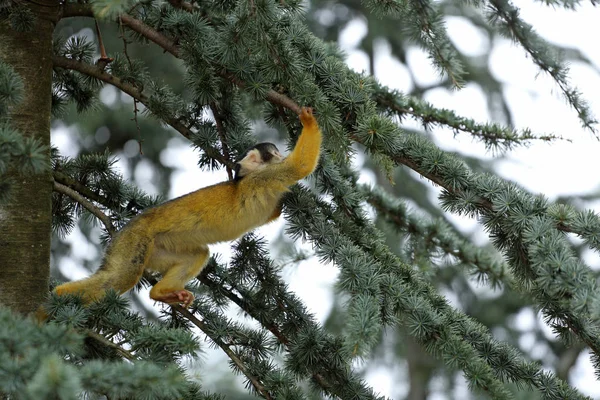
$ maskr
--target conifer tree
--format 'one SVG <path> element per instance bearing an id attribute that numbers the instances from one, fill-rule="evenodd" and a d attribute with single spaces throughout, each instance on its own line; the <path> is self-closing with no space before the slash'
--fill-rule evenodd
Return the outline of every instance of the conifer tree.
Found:
<path id="1" fill-rule="evenodd" d="M 374 359 L 389 335 L 406 342 L 406 358 L 427 373 L 422 386 L 427 387 L 435 369 L 445 368 L 448 376 L 460 373 L 476 398 L 586 399 L 561 373 L 543 368 L 511 342 L 495 339 L 480 310 L 459 310 L 439 292 L 437 278 L 428 272 L 439 265 L 440 256 L 451 258 L 479 280 L 520 299 L 515 309 L 526 305 L 539 310 L 560 341 L 558 353 L 589 348 L 597 374 L 600 367 L 600 296 L 595 275 L 565 235 L 575 235 L 594 252 L 600 250 L 600 219 L 596 213 L 549 201 L 438 148 L 423 132 L 403 129 L 400 122 L 409 117 L 421 122 L 425 130 L 439 125 L 471 136 L 491 149 L 506 150 L 538 140 L 554 142 L 558 137 L 465 118 L 406 94 L 384 87 L 372 76 L 351 71 L 337 47 L 317 37 L 305 23 L 306 3 L 300 0 L 198 1 L 169 0 L 11 1 L 0 2 L 0 374 L 0 394 L 3 398 L 220 399 L 224 393 L 204 389 L 189 366 L 204 348 L 203 339 L 228 358 L 230 368 L 243 379 L 249 394 L 268 399 L 384 399 L 361 375 L 360 361 Z M 197 297 L 190 309 L 165 305 L 159 317 L 111 291 L 101 301 L 85 306 L 78 297 L 48 295 L 50 232 L 54 232 L 57 255 L 65 237 L 83 220 L 101 227 L 104 244 L 132 217 L 159 201 L 126 180 L 117 170 L 111 151 L 88 151 L 71 158 L 49 147 L 51 113 L 55 120 L 74 121 L 76 112 L 86 116 L 81 126 L 93 126 L 95 120 L 122 130 L 101 107 L 107 89 L 133 100 L 128 112 L 134 127 L 121 142 L 110 142 L 113 150 L 127 146 L 127 139 L 139 140 L 138 152 L 155 161 L 170 137 L 182 138 L 199 151 L 199 168 L 232 172 L 236 158 L 258 140 L 254 127 L 265 123 L 293 145 L 300 128 L 296 117 L 301 105 L 313 106 L 324 135 L 323 156 L 308 185 L 296 185 L 285 198 L 284 209 L 288 237 L 310 243 L 317 258 L 338 268 L 335 311 L 326 325 L 319 323 L 281 278 L 282 262 L 270 254 L 264 239 L 252 232 L 232 244 L 230 261 L 213 256 L 204 271 L 188 285 Z M 417 0 L 366 0 L 353 9 L 381 22 L 406 27 L 402 35 L 425 50 L 447 85 L 460 90 L 475 67 L 454 48 L 443 24 L 447 3 Z M 527 53 L 535 65 L 552 78 L 586 129 L 596 135 L 596 122 L 577 89 L 570 85 L 565 60 L 520 17 L 518 8 L 507 0 L 455 2 L 460 10 L 486 16 L 485 28 L 510 38 Z M 360 184 L 351 156 L 361 151 L 390 179 L 399 170 L 411 170 L 442 189 L 438 204 L 444 212 L 477 218 L 489 234 L 495 249 L 477 247 L 443 219 L 430 219 L 412 210 L 392 192 Z M 49 321 L 40 325 L 24 315 L 38 308 L 46 296 Z M 565 0 L 544 3 L 573 8 L 579 3 Z M 382 224 L 401 235 L 401 245 L 389 243 L 395 239 Z M 241 312 L 252 325 L 231 317 L 230 310 Z M 139 285 L 152 285 L 157 277 L 147 274 Z M 376 211 L 377 222 L 368 217 L 367 204 Z M 72 34 L 87 28 L 88 35 Z"/>

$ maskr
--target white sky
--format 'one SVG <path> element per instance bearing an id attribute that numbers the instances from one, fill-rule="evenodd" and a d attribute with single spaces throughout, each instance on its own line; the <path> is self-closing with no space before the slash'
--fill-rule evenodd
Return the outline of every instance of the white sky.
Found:
<path id="1" fill-rule="evenodd" d="M 534 193 L 543 193 L 551 199 L 561 195 L 582 194 L 599 189 L 600 177 L 597 171 L 600 142 L 581 128 L 575 112 L 564 101 L 560 92 L 551 79 L 538 73 L 537 69 L 520 48 L 505 39 L 498 39 L 492 44 L 473 26 L 463 18 L 454 17 L 446 19 L 448 31 L 455 45 L 462 51 L 473 56 L 481 55 L 491 50 L 491 69 L 496 78 L 507 84 L 504 93 L 510 104 L 516 128 L 530 127 L 535 133 L 555 133 L 573 141 L 560 141 L 549 144 L 534 142 L 528 147 L 513 151 L 497 164 L 497 172 L 505 178 L 518 182 Z M 600 34 L 600 8 L 595 8 L 586 3 L 575 12 L 550 8 L 530 0 L 518 2 L 523 18 L 534 26 L 541 35 L 552 42 L 581 50 L 594 64 L 594 68 L 600 68 L 600 50 L 596 42 Z M 328 315 L 332 301 L 332 286 L 339 272 L 334 267 L 320 265 L 313 259 L 284 270 L 284 278 L 320 321 Z M 173 176 L 170 199 L 227 178 L 225 172 L 205 173 L 197 169 L 197 156 L 184 139 L 174 138 L 160 156 L 162 163 L 177 168 Z M 480 87 L 470 85 L 460 91 L 432 90 L 424 98 L 438 107 L 455 110 L 458 114 L 483 122 L 491 120 Z M 382 40 L 376 47 L 375 74 L 381 82 L 393 88 L 408 90 L 413 86 L 406 68 L 390 57 L 389 46 Z M 600 74 L 589 66 L 573 63 L 570 75 L 572 85 L 579 88 L 595 116 L 600 118 Z M 367 374 L 367 381 L 381 394 L 397 397 L 406 393 L 406 385 L 394 380 L 405 373 L 403 365 L 395 366 L 391 375 L 389 366 L 374 365 Z M 368 71 L 367 56 L 355 48 L 366 32 L 366 24 L 356 19 L 344 30 L 339 44 L 348 54 L 347 63 L 356 71 Z M 465 134 L 455 136 L 449 131 L 435 131 L 435 140 L 443 149 L 488 159 L 495 156 L 485 152 L 484 146 Z M 79 266 L 81 260 L 100 260 L 94 246 L 84 244 L 82 233 L 76 230 L 68 239 L 79 244 L 73 250 L 79 249 L 72 260 L 65 260 L 60 267 L 69 278 L 77 279 L 89 274 Z M 580 357 L 572 374 L 573 383 L 584 393 L 594 397 L 600 397 L 600 385 L 593 374 L 589 354 Z M 408 61 L 419 84 L 432 84 L 439 79 L 423 51 L 416 49 L 409 52 Z M 75 155 L 78 150 L 74 146 L 73 136 L 78 131 L 64 128 L 53 130 L 52 141 L 64 155 Z M 137 183 L 151 194 L 157 192 L 153 180 L 154 175 L 149 163 L 141 163 L 134 173 Z M 526 310 L 517 316 L 514 323 L 523 329 L 538 322 L 533 311 Z M 275 239 L 285 223 L 281 220 L 258 231 L 268 240 Z M 540 357 L 546 350 L 525 334 L 520 344 Z M 205 356 L 203 371 L 224 366 L 224 359 Z M 118 93 L 112 88 L 104 88 L 102 97 L 107 103 L 114 102 Z M 466 230 L 480 229 L 474 220 L 455 218 Z M 600 261 L 597 254 L 589 252 L 586 262 L 593 267 L 600 267 Z M 447 397 L 438 390 L 434 381 L 430 400 L 443 400 Z M 211 252 L 228 253 L 229 244 L 212 247 Z M 466 396 L 464 385 L 459 384 L 455 397 Z M 105 132 L 96 132 L 98 142 L 106 139 Z M 123 169 L 126 179 L 132 179 L 131 173 Z M 365 173 L 364 180 L 369 182 L 369 175 Z M 554 337 L 548 328 L 547 337 Z"/>

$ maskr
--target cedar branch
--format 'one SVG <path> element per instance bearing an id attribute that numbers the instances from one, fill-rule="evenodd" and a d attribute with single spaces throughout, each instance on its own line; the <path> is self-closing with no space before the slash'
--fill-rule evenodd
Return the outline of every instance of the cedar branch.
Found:
<path id="1" fill-rule="evenodd" d="M 64 194 L 68 196 L 80 204 L 84 207 L 99 219 L 104 225 L 109 234 L 113 236 L 115 232 L 115 229 L 110 220 L 108 216 L 102 212 L 99 208 L 86 199 L 80 194 L 74 190 L 58 182 L 54 181 L 54 190 L 60 193 Z"/>
<path id="2" fill-rule="evenodd" d="M 53 56 L 53 60 L 54 66 L 76 71 L 96 78 L 112 85 L 134 98 L 151 110 L 149 107 L 149 98 L 134 86 L 129 84 L 93 65 L 64 57 L 58 56 Z M 189 139 L 193 136 L 193 132 L 175 117 L 171 116 L 163 120 L 185 137 Z M 233 167 L 233 163 L 223 157 L 218 150 L 212 147 L 206 147 L 202 148 L 208 156 L 216 160 L 225 166 L 229 167 Z"/>
<path id="3" fill-rule="evenodd" d="M 223 350 L 236 366 L 249 380 L 254 387 L 265 399 L 272 400 L 273 398 L 257 377 L 252 374 L 246 367 L 244 363 L 231 348 L 218 337 L 210 333 L 210 330 L 206 324 L 195 316 L 194 314 L 185 308 L 179 305 L 171 305 L 171 307 L 186 318 L 205 333 L 216 344 Z"/>

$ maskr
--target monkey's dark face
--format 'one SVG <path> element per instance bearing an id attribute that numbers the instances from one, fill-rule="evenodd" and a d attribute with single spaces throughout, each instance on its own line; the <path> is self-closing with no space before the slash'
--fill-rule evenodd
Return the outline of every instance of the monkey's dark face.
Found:
<path id="1" fill-rule="evenodd" d="M 238 180 L 252 172 L 266 167 L 271 164 L 281 163 L 284 159 L 276 146 L 272 143 L 265 142 L 267 143 L 260 143 L 248 149 L 245 153 L 242 159 L 237 162 L 235 166 L 235 180 Z"/>

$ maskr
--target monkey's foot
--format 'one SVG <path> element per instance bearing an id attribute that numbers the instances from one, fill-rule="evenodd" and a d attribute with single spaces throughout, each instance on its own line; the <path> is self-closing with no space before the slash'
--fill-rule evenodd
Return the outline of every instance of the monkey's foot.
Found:
<path id="1" fill-rule="evenodd" d="M 302 107 L 301 110 L 299 117 L 303 126 L 309 126 L 317 123 L 313 115 L 313 111 L 312 108 L 308 107 Z"/>
<path id="2" fill-rule="evenodd" d="M 151 297 L 155 300 L 163 302 L 169 304 L 180 304 L 186 308 L 190 306 L 195 299 L 194 295 L 190 292 L 186 290 L 179 290 L 170 292 L 163 295 Z"/>

